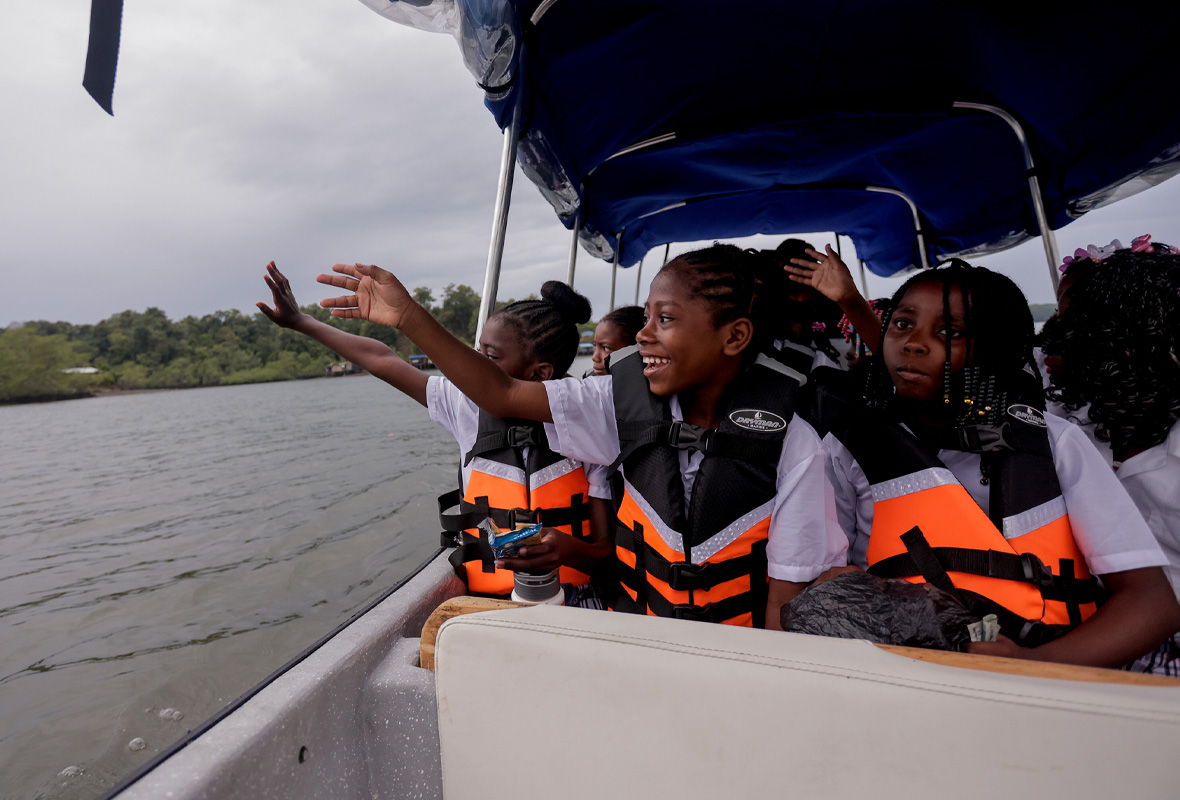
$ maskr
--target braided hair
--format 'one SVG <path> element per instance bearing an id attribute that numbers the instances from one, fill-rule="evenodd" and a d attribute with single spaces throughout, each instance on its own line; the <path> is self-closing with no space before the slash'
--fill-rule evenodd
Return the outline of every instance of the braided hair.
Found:
<path id="1" fill-rule="evenodd" d="M 644 309 L 638 306 L 623 306 L 613 310 L 604 316 L 600 321 L 615 325 L 621 332 L 628 345 L 634 344 L 638 333 L 644 326 Z"/>
<path id="2" fill-rule="evenodd" d="M 892 322 L 894 311 L 911 287 L 924 282 L 942 284 L 944 323 L 951 326 L 950 296 L 953 288 L 958 287 L 963 296 L 967 350 L 966 366 L 957 374 L 951 375 L 951 342 L 948 336 L 943 373 L 943 403 L 948 421 L 957 426 L 972 424 L 996 425 L 1001 421 L 1010 401 L 1018 399 L 1043 410 L 1044 400 L 1032 353 L 1035 326 L 1024 294 L 1012 280 L 999 273 L 953 259 L 936 268 L 918 273 L 903 284 L 892 297 L 882 323 L 882 342 Z M 893 405 L 894 387 L 879 349 L 867 363 L 865 384 L 865 401 L 871 407 L 889 410 Z"/>
<path id="3" fill-rule="evenodd" d="M 591 314 L 591 305 L 585 297 L 561 281 L 546 281 L 541 288 L 541 300 L 529 299 L 513 302 L 496 312 L 493 316 L 514 326 L 524 347 L 533 360 L 554 365 L 554 375 L 560 377 L 567 372 L 576 355 L 581 336 L 577 326 L 588 321 Z"/>
<path id="4" fill-rule="evenodd" d="M 682 254 L 662 268 L 681 276 L 690 294 L 703 300 L 709 308 L 714 326 L 719 326 L 740 318 L 749 318 L 753 326 L 753 338 L 744 358 L 752 359 L 773 341 L 775 331 L 772 299 L 780 293 L 787 279 L 777 260 L 762 251 L 753 249 L 745 250 L 730 244 L 715 243 L 711 246 Z"/>
<path id="5" fill-rule="evenodd" d="M 1068 305 L 1044 326 L 1040 343 L 1046 355 L 1059 357 L 1063 365 L 1052 373 L 1049 396 L 1073 410 L 1088 403 L 1098 439 L 1111 442 L 1116 451 L 1146 449 L 1163 441 L 1180 415 L 1180 253 L 1174 248 L 1155 242 L 1152 252 L 1115 251 L 1097 263 L 1085 258 L 1070 265 L 1068 275 L 1080 267 L 1085 271 L 1075 280 Z"/>

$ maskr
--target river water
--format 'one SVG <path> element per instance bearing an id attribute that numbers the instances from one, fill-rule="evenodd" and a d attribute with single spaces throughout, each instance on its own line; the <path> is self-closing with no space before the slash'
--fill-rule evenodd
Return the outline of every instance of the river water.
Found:
<path id="1" fill-rule="evenodd" d="M 0 409 L 0 798 L 93 798 L 292 657 L 420 564 L 438 545 L 435 496 L 453 486 L 458 450 L 450 435 L 431 424 L 424 409 L 371 376 L 111 396 Z"/>

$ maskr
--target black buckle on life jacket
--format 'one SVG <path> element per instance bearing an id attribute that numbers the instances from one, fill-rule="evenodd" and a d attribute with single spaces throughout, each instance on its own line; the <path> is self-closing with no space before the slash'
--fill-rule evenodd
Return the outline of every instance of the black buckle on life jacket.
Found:
<path id="1" fill-rule="evenodd" d="M 513 508 L 508 513 L 508 526 L 505 530 L 511 530 L 522 524 L 531 525 L 540 522 L 540 515 L 541 509 L 533 509 Z"/>
<path id="2" fill-rule="evenodd" d="M 708 444 L 715 431 L 678 420 L 671 423 L 667 442 L 670 446 L 679 449 L 698 450 L 704 453 L 708 452 Z"/>
<path id="3" fill-rule="evenodd" d="M 1024 579 L 1029 582 L 1043 589 L 1048 589 L 1054 587 L 1055 579 L 1051 570 L 1034 553 L 1025 553 L 1020 555 L 1020 560 L 1024 573 Z"/>
<path id="4" fill-rule="evenodd" d="M 439 537 L 439 543 L 441 548 L 448 548 L 457 547 L 459 543 L 459 531 L 447 531 L 445 530 L 440 532 Z"/>
<path id="5" fill-rule="evenodd" d="M 707 564 L 696 564 L 681 562 L 669 563 L 667 583 L 672 589 L 678 591 L 707 590 L 713 587 L 714 583 L 709 577 L 712 571 Z"/>
<path id="6" fill-rule="evenodd" d="M 963 451 L 977 453 L 1007 451 L 1012 451 L 1016 449 L 1009 435 L 1009 429 L 1006 423 L 998 426 L 984 425 L 969 425 L 956 429 L 960 447 Z"/>
<path id="7" fill-rule="evenodd" d="M 671 606 L 671 618 L 705 622 L 712 621 L 711 611 L 712 603 L 701 606 L 697 606 L 689 604 L 681 604 Z"/>
<path id="8" fill-rule="evenodd" d="M 539 444 L 536 438 L 536 428 L 529 426 L 512 426 L 507 429 L 506 434 L 507 442 L 510 447 L 535 446 Z"/>

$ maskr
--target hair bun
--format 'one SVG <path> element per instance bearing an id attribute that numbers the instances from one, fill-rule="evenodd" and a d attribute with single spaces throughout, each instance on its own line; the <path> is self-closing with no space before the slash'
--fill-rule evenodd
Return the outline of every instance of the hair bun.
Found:
<path id="1" fill-rule="evenodd" d="M 544 283 L 541 288 L 541 295 L 542 299 L 553 306 L 563 316 L 575 324 L 581 324 L 587 322 L 591 316 L 591 305 L 588 299 L 561 281 L 550 280 Z"/>

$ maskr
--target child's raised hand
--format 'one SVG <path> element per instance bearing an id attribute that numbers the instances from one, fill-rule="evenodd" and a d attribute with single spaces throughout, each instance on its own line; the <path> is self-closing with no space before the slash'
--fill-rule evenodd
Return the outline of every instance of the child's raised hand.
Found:
<path id="1" fill-rule="evenodd" d="M 256 307 L 270 320 L 281 327 L 288 328 L 294 328 L 303 315 L 293 295 L 288 280 L 278 269 L 274 261 L 267 263 L 267 273 L 263 279 L 271 290 L 274 306 L 273 310 L 263 302 L 256 303 Z"/>
<path id="2" fill-rule="evenodd" d="M 826 255 L 811 249 L 804 250 L 810 259 L 794 258 L 784 268 L 790 280 L 812 287 L 832 301 L 841 304 L 858 294 L 851 274 L 847 266 L 829 245 L 825 245 Z"/>
<path id="3" fill-rule="evenodd" d="M 415 302 L 398 279 L 392 273 L 372 265 L 336 263 L 332 268 L 336 274 L 321 274 L 317 276 L 317 282 L 345 289 L 353 294 L 332 298 L 325 298 L 319 302 L 322 307 L 331 309 L 332 316 L 340 318 L 361 318 L 399 329 L 415 306 Z"/>

